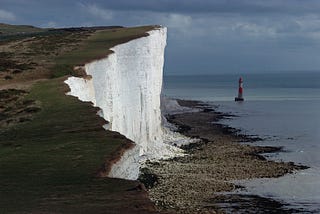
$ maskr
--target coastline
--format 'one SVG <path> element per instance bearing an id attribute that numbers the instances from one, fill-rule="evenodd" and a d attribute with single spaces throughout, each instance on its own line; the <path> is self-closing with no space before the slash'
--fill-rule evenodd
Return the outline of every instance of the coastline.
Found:
<path id="1" fill-rule="evenodd" d="M 205 212 L 216 213 L 224 212 L 222 207 L 217 204 L 221 204 L 241 202 L 245 197 L 236 194 L 224 195 L 218 193 L 230 192 L 242 187 L 234 184 L 233 181 L 246 179 L 279 177 L 308 167 L 296 165 L 292 162 L 277 162 L 266 159 L 261 153 L 281 152 L 281 147 L 266 147 L 241 144 L 238 142 L 252 142 L 262 140 L 256 137 L 238 134 L 238 130 L 232 128 L 218 123 L 221 119 L 233 116 L 215 111 L 213 107 L 197 101 L 177 100 L 181 106 L 201 109 L 199 112 L 193 112 L 170 115 L 167 115 L 167 120 L 171 123 L 178 127 L 178 131 L 188 137 L 201 139 L 200 143 L 194 143 L 183 147 L 188 155 L 167 160 L 147 163 L 142 177 L 147 177 L 151 178 L 146 185 L 148 189 L 150 197 L 160 211 L 183 213 Z M 278 211 L 287 211 L 281 203 L 273 200 L 252 195 L 246 198 L 253 207 L 255 203 L 263 204 L 261 209 L 266 209 L 271 205 Z M 237 210 L 242 209 L 239 206 Z"/>

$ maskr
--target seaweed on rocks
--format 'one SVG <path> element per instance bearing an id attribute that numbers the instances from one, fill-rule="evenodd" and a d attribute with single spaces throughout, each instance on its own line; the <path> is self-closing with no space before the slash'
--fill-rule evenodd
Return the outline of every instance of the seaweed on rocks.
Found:
<path id="1" fill-rule="evenodd" d="M 245 194 L 223 194 L 215 196 L 208 201 L 214 205 L 212 206 L 217 206 L 225 212 L 228 213 L 236 213 L 240 214 L 249 213 L 258 213 L 262 214 L 273 213 L 286 214 L 306 212 L 305 210 L 292 208 L 288 207 L 289 204 L 282 203 L 282 202 L 270 198 L 262 197 L 257 195 Z M 210 205 L 207 205 L 206 208 L 210 208 Z"/>
<path id="2" fill-rule="evenodd" d="M 142 183 L 143 183 L 146 188 L 148 189 L 152 188 L 157 184 L 159 183 L 159 179 L 157 175 L 151 172 L 152 171 L 148 168 L 144 168 L 140 169 L 140 174 L 138 180 Z"/>

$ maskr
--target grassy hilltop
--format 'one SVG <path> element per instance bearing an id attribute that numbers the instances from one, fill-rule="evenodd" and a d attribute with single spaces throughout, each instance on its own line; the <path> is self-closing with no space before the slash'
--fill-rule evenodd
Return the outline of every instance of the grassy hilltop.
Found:
<path id="1" fill-rule="evenodd" d="M 111 27 L 56 29 L 42 29 L 29 26 L 17 26 L 0 24 L 0 198 L 0 213 L 126 213 L 153 213 L 153 206 L 139 186 L 139 182 L 97 177 L 97 173 L 106 162 L 115 158 L 120 149 L 129 145 L 130 141 L 117 133 L 106 131 L 101 126 L 106 122 L 96 115 L 97 109 L 70 96 L 64 95 L 69 89 L 63 82 L 68 75 L 83 75 L 72 69 L 76 66 L 80 66 L 88 62 L 108 55 L 112 46 L 137 38 L 146 36 L 148 31 L 156 26 L 151 26 L 131 28 Z"/>

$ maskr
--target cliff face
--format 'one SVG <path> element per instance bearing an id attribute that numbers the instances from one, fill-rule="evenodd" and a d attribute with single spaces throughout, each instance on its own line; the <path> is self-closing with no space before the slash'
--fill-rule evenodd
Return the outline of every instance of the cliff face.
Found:
<path id="1" fill-rule="evenodd" d="M 89 63 L 85 65 L 85 72 L 93 77 L 90 79 L 71 77 L 65 81 L 69 86 L 71 90 L 69 94 L 77 97 L 83 101 L 91 101 L 93 104 L 101 109 L 101 116 L 109 122 L 105 128 L 121 133 L 129 139 L 136 143 L 135 147 L 124 154 L 120 161 L 113 166 L 109 176 L 131 179 L 137 179 L 139 171 L 139 162 L 147 159 L 171 157 L 180 151 L 180 150 L 165 143 L 166 139 L 173 139 L 172 134 L 167 130 L 162 127 L 162 119 L 160 105 L 160 98 L 162 87 L 162 81 L 164 58 L 164 51 L 166 44 L 166 28 L 159 28 L 148 32 L 149 36 L 136 39 L 123 44 L 118 45 L 111 49 L 114 52 L 105 58 Z"/>

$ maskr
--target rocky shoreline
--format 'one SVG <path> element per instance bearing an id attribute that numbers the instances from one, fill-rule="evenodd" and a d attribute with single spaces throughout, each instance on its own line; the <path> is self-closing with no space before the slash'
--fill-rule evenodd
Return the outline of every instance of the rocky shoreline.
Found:
<path id="1" fill-rule="evenodd" d="M 186 156 L 163 161 L 146 163 L 146 168 L 142 170 L 142 175 L 140 180 L 146 185 L 151 199 L 156 205 L 159 211 L 181 213 L 223 213 L 223 206 L 218 206 L 223 200 L 230 204 L 239 201 L 239 195 L 229 196 L 224 196 L 218 193 L 233 191 L 241 187 L 234 184 L 232 181 L 246 179 L 279 177 L 307 167 L 299 166 L 291 162 L 277 162 L 266 159 L 261 153 L 280 152 L 282 147 L 266 147 L 241 144 L 238 142 L 251 142 L 263 140 L 257 137 L 239 134 L 237 130 L 217 123 L 220 119 L 233 116 L 218 112 L 203 103 L 195 101 L 178 100 L 179 104 L 186 107 L 199 108 L 200 112 L 193 112 L 170 115 L 167 116 L 168 121 L 177 126 L 179 132 L 189 137 L 201 139 L 199 143 L 190 144 L 184 147 L 187 154 Z M 277 205 L 276 209 L 282 211 L 286 211 L 281 203 L 252 196 L 253 199 L 260 202 L 264 202 L 264 206 L 273 206 Z M 241 210 L 241 207 L 237 207 L 236 210 Z"/>

